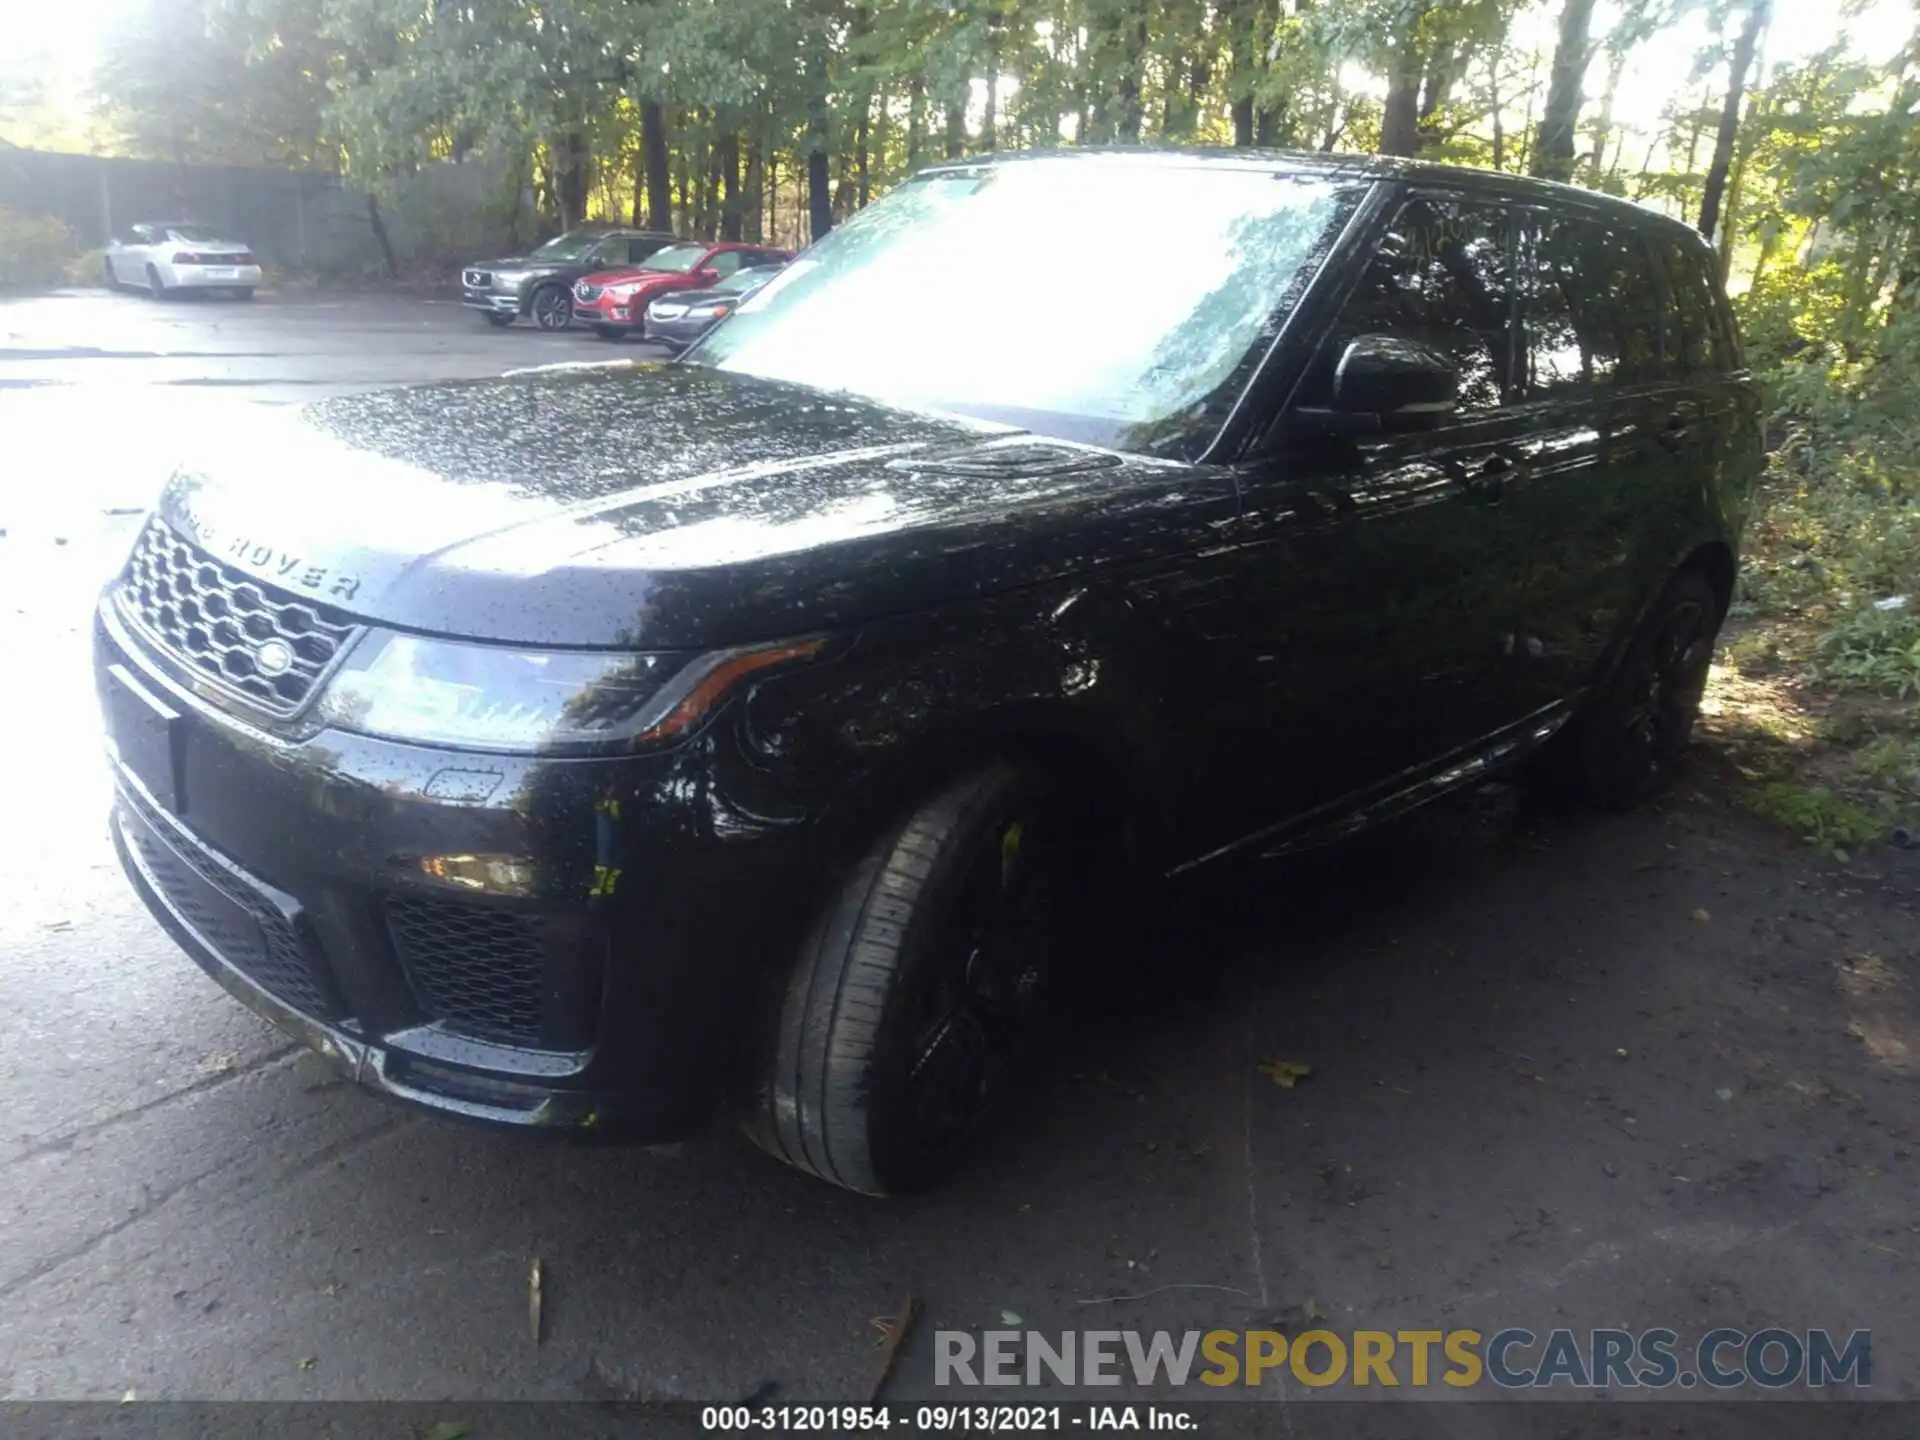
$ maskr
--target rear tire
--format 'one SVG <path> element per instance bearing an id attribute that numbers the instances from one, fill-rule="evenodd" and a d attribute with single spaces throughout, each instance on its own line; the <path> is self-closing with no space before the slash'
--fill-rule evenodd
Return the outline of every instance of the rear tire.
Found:
<path id="1" fill-rule="evenodd" d="M 1039 788 L 1009 763 L 997 762 L 974 771 L 919 804 L 869 848 L 824 907 L 795 964 L 762 1067 L 747 1134 L 771 1155 L 836 1185 L 877 1196 L 925 1188 L 957 1169 L 1027 1075 L 1034 1041 L 1043 1030 L 1057 895 L 1052 813 Z"/>
<path id="2" fill-rule="evenodd" d="M 1722 616 L 1718 595 L 1703 575 L 1687 569 L 1674 575 L 1647 613 L 1615 669 L 1586 707 L 1541 753 L 1533 777 L 1540 790 L 1608 810 L 1625 810 L 1664 790 L 1679 770 L 1696 720 Z"/>
<path id="3" fill-rule="evenodd" d="M 251 287 L 237 287 L 231 293 L 235 300 L 243 302 L 251 302 L 255 297 L 255 290 Z"/>

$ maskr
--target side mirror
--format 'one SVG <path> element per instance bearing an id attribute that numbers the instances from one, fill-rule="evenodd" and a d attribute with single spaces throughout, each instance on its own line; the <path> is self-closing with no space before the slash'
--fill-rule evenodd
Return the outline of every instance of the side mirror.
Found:
<path id="1" fill-rule="evenodd" d="M 1392 335 L 1375 334 L 1360 336 L 1348 344 L 1336 368 L 1331 409 L 1338 414 L 1374 417 L 1384 426 L 1431 422 L 1451 414 L 1458 404 L 1459 376 L 1451 360 L 1429 346 Z"/>
<path id="2" fill-rule="evenodd" d="M 718 272 L 710 267 L 703 267 L 695 272 L 693 278 L 703 286 L 710 286 L 718 282 L 719 278 Z"/>

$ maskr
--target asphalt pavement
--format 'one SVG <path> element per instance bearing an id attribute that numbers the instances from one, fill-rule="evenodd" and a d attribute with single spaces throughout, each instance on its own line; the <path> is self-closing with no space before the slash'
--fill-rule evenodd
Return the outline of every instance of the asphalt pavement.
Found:
<path id="1" fill-rule="evenodd" d="M 413 1115 L 359 1092 L 226 997 L 151 922 L 115 868 L 84 639 L 90 603 L 123 554 L 180 438 L 247 405 L 610 355 L 591 337 L 488 330 L 450 303 L 374 295 L 167 304 L 79 293 L 0 303 L 0 739 L 8 786 L 0 835 L 0 1398 L 867 1398 L 880 1365 L 875 1319 L 923 1303 L 887 1394 L 932 1396 L 935 1329 L 1402 1329 L 1816 1327 L 1873 1330 L 1875 1394 L 1920 1399 L 1920 1019 L 1916 857 L 1879 851 L 1840 865 L 1736 812 L 1704 777 L 1632 816 L 1523 818 L 1499 797 L 1455 806 L 1342 855 L 1228 875 L 1170 905 L 1160 935 L 1184 979 L 1063 1036 L 1056 1073 L 977 1166 L 937 1195 L 883 1204 L 827 1189 L 718 1134 L 665 1152 L 533 1141 Z M 528 1273 L 536 1257 L 545 1276 L 542 1339 L 529 1334 Z M 1290 1378 L 1261 1398 L 1325 1401 Z M 1486 1433 L 1468 1410 L 1430 1433 Z"/>

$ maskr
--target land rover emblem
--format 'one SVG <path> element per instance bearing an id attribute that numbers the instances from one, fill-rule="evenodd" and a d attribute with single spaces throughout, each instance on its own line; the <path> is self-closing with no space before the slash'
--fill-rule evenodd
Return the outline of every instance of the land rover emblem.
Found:
<path id="1" fill-rule="evenodd" d="M 279 639 L 270 639 L 261 644 L 254 653 L 254 662 L 258 672 L 267 677 L 277 677 L 285 674 L 292 668 L 295 658 L 293 650 L 287 642 Z"/>

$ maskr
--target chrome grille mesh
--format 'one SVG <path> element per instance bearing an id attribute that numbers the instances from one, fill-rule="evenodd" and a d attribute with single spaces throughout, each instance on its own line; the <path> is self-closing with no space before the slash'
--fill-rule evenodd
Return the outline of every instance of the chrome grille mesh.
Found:
<path id="1" fill-rule="evenodd" d="M 167 654 L 259 708 L 281 717 L 293 714 L 307 701 L 322 677 L 357 631 L 353 620 L 329 606 L 289 594 L 219 562 L 154 519 L 135 543 L 119 593 L 121 607 Z M 279 674 L 260 665 L 261 646 L 276 639 L 284 644 L 269 653 L 285 663 Z"/>

